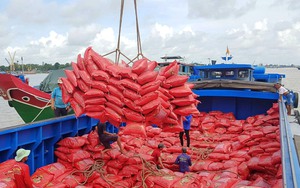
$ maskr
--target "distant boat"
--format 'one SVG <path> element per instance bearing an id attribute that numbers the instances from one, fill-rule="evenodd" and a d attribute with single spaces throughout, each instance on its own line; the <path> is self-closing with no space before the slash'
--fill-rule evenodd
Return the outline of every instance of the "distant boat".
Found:
<path id="1" fill-rule="evenodd" d="M 36 68 L 31 70 L 25 71 L 24 70 L 23 74 L 36 74 L 37 69 Z"/>

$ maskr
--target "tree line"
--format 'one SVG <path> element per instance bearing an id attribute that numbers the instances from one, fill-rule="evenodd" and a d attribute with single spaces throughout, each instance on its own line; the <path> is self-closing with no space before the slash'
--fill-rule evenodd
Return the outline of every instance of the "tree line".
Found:
<path id="1" fill-rule="evenodd" d="M 58 63 L 60 62 L 56 62 L 55 64 L 43 63 L 42 65 L 38 64 L 25 64 L 15 63 L 14 66 L 14 71 L 18 71 L 16 72 L 23 71 L 27 71 L 36 70 L 36 72 L 47 72 L 51 70 L 55 70 L 62 69 L 72 66 L 71 65 L 70 63 L 62 64 Z M 0 71 L 4 71 L 5 72 L 10 71 L 10 67 L 9 65 L 7 66 L 1 65 L 0 67 Z"/>

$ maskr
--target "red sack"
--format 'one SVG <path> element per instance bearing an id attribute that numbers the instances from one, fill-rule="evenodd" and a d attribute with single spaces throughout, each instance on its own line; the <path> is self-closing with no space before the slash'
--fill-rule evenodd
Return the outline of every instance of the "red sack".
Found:
<path id="1" fill-rule="evenodd" d="M 70 100 L 72 97 L 72 95 L 67 92 L 67 90 L 63 84 L 62 86 L 62 99 L 65 104 L 67 104 Z"/>
<path id="2" fill-rule="evenodd" d="M 146 71 L 142 73 L 138 76 L 137 81 L 139 84 L 143 85 L 150 82 L 155 81 L 158 74 L 158 72 L 154 71 Z"/>
<path id="3" fill-rule="evenodd" d="M 232 152 L 232 148 L 231 143 L 227 141 L 228 142 L 224 141 L 226 142 L 222 142 L 216 145 L 216 147 L 215 147 L 213 152 L 220 153 L 230 153 Z"/>
<path id="4" fill-rule="evenodd" d="M 88 73 L 85 71 L 81 70 L 80 69 L 79 74 L 81 78 L 87 85 L 91 85 L 92 83 L 92 79 Z"/>
<path id="5" fill-rule="evenodd" d="M 148 65 L 147 61 L 149 61 L 145 58 L 143 58 L 134 62 L 132 68 L 132 72 L 137 74 L 138 75 L 139 75 L 144 72 L 148 69 Z"/>
<path id="6" fill-rule="evenodd" d="M 160 104 L 160 100 L 158 99 L 157 99 L 150 101 L 151 102 L 145 104 L 145 105 L 142 106 L 142 112 L 144 115 L 149 113 L 155 109 L 157 109 Z"/>
<path id="7" fill-rule="evenodd" d="M 145 120 L 144 116 L 143 116 L 139 113 L 132 110 L 128 108 L 123 108 L 124 114 L 126 118 L 127 119 L 131 121 L 138 122 L 143 122 Z"/>
<path id="8" fill-rule="evenodd" d="M 106 95 L 105 97 L 107 100 L 108 101 L 120 107 L 120 108 L 123 107 L 124 103 L 118 98 L 113 95 Z"/>
<path id="9" fill-rule="evenodd" d="M 123 68 L 115 64 L 110 64 L 112 65 L 107 66 L 106 71 L 112 76 L 118 79 L 121 79 L 122 77 L 120 74 L 120 70 L 123 69 Z"/>
<path id="10" fill-rule="evenodd" d="M 92 87 L 100 90 L 106 93 L 107 91 L 108 93 L 108 90 L 105 82 L 101 81 L 97 81 L 93 80 L 91 83 L 91 85 Z"/>
<path id="11" fill-rule="evenodd" d="M 85 105 L 102 105 L 106 103 L 107 101 L 105 98 L 101 97 L 97 98 L 90 98 L 85 100 Z"/>
<path id="12" fill-rule="evenodd" d="M 171 87 L 176 87 L 181 86 L 185 84 L 189 78 L 188 76 L 182 75 L 173 75 L 171 76 L 164 81 L 164 84 L 169 85 Z"/>
<path id="13" fill-rule="evenodd" d="M 182 116 L 187 116 L 192 114 L 193 115 L 199 115 L 199 111 L 198 110 L 194 104 L 191 105 L 179 107 L 174 109 L 174 113 Z"/>
<path id="14" fill-rule="evenodd" d="M 70 148 L 79 148 L 83 146 L 86 142 L 86 138 L 80 137 L 68 137 L 63 139 L 57 143 L 58 145 Z"/>
<path id="15" fill-rule="evenodd" d="M 92 78 L 94 78 L 96 80 L 100 81 L 104 81 L 108 82 L 108 81 L 110 77 L 105 71 L 100 70 L 96 70 L 91 74 Z"/>
<path id="16" fill-rule="evenodd" d="M 81 79 L 77 79 L 77 84 L 80 90 L 84 92 L 84 93 L 88 91 L 90 88 L 91 87 L 87 86 L 85 82 Z"/>
<path id="17" fill-rule="evenodd" d="M 77 87 L 77 80 L 75 79 L 77 79 L 75 74 L 74 71 L 70 70 L 65 70 L 65 73 L 68 79 L 72 84 L 74 87 Z"/>
<path id="18" fill-rule="evenodd" d="M 98 70 L 98 68 L 96 64 L 94 63 L 92 59 L 88 59 L 86 67 L 87 72 L 91 75 L 96 71 Z"/>
<path id="19" fill-rule="evenodd" d="M 83 57 L 82 59 L 81 54 L 78 54 L 77 59 L 77 64 L 79 69 L 81 70 L 85 70 L 85 66 L 83 61 Z"/>
<path id="20" fill-rule="evenodd" d="M 96 146 L 100 143 L 99 138 L 97 131 L 91 131 L 88 135 L 88 137 L 87 138 L 91 146 L 95 147 Z"/>
<path id="21" fill-rule="evenodd" d="M 90 153 L 86 151 L 82 150 L 78 150 L 77 152 L 72 153 L 68 155 L 68 161 L 71 162 L 75 162 L 80 161 L 84 159 L 90 158 Z"/>
<path id="22" fill-rule="evenodd" d="M 123 91 L 125 89 L 124 86 L 121 85 L 120 81 L 121 80 L 113 77 L 110 77 L 108 81 L 109 84 L 114 86 L 120 90 Z"/>
<path id="23" fill-rule="evenodd" d="M 82 113 L 83 115 L 85 111 L 84 110 L 72 97 L 70 100 L 70 105 L 71 105 L 73 110 L 74 110 L 76 117 L 78 117 L 82 115 Z"/>
<path id="24" fill-rule="evenodd" d="M 31 179 L 34 186 L 39 187 L 46 187 L 48 183 L 52 181 L 53 179 L 53 174 L 51 174 L 41 169 L 37 169 L 34 173 L 33 175 L 32 173 Z"/>
<path id="25" fill-rule="evenodd" d="M 171 99 L 171 103 L 177 106 L 185 106 L 189 105 L 194 104 L 196 103 L 196 99 L 191 95 L 189 95 L 185 97 L 178 97 L 172 100 Z"/>
<path id="26" fill-rule="evenodd" d="M 116 112 L 121 116 L 125 115 L 124 114 L 122 108 L 121 108 L 113 103 L 109 102 L 106 102 L 105 105 L 110 108 Z"/>
<path id="27" fill-rule="evenodd" d="M 108 60 L 109 59 L 103 57 L 97 53 L 92 49 L 90 50 L 90 54 L 94 62 L 98 67 L 101 70 L 106 70 L 106 67 L 112 63 Z"/>
<path id="28" fill-rule="evenodd" d="M 79 69 L 76 63 L 75 62 L 71 62 L 71 65 L 73 70 L 76 77 L 76 78 L 80 78 L 79 71 Z"/>
<path id="29" fill-rule="evenodd" d="M 100 112 L 104 110 L 105 108 L 105 106 L 100 104 L 95 104 L 97 105 L 91 104 L 85 106 L 85 111 L 88 112 Z"/>
<path id="30" fill-rule="evenodd" d="M 133 101 L 141 98 L 141 95 L 137 93 L 137 92 L 130 89 L 124 89 L 123 91 L 123 95 L 124 97 L 132 100 Z"/>
<path id="31" fill-rule="evenodd" d="M 85 106 L 85 101 L 83 97 L 84 93 L 80 91 L 79 92 L 78 90 L 74 92 L 73 96 L 75 100 L 80 106 L 84 108 Z"/>
<path id="32" fill-rule="evenodd" d="M 173 75 L 177 75 L 179 70 L 179 65 L 177 61 L 176 60 L 174 61 L 165 68 L 165 70 L 164 70 L 162 75 L 166 77 L 167 78 L 168 78 Z"/>
<path id="33" fill-rule="evenodd" d="M 161 81 L 155 80 L 157 81 L 150 82 L 142 86 L 139 92 L 141 95 L 144 95 L 148 93 L 156 91 L 160 87 Z"/>
<path id="34" fill-rule="evenodd" d="M 94 162 L 94 160 L 90 158 L 88 158 L 81 160 L 77 161 L 74 163 L 74 167 L 78 170 L 82 171 L 87 170 L 91 167 L 93 166 Z"/>
<path id="35" fill-rule="evenodd" d="M 69 94 L 73 94 L 74 90 L 75 90 L 75 88 L 67 78 L 61 78 L 61 79 L 63 83 L 63 85 Z"/>
<path id="36" fill-rule="evenodd" d="M 112 109 L 108 107 L 105 109 L 105 112 L 107 113 L 105 113 L 108 118 L 111 118 L 114 122 L 118 122 L 119 125 L 122 121 L 122 118 L 117 112 Z"/>
<path id="37" fill-rule="evenodd" d="M 175 97 L 183 97 L 188 96 L 193 93 L 191 89 L 185 84 L 185 85 L 177 87 L 175 87 L 169 90 L 170 94 Z"/>
<path id="38" fill-rule="evenodd" d="M 103 97 L 104 97 L 105 93 L 104 95 L 104 92 L 98 89 L 92 89 L 88 90 L 88 91 L 84 93 L 84 99 L 94 98 Z"/>
<path id="39" fill-rule="evenodd" d="M 115 87 L 116 86 L 111 85 L 107 85 L 108 91 L 109 89 L 109 94 L 110 94 L 116 97 L 121 100 L 123 100 L 123 96 L 122 91 Z"/>
<path id="40" fill-rule="evenodd" d="M 152 101 L 158 98 L 158 92 L 153 92 L 149 93 L 138 99 L 133 102 L 137 105 L 138 105 L 142 106 L 150 102 L 151 101 Z"/>
<path id="41" fill-rule="evenodd" d="M 184 131 L 183 126 L 180 124 L 179 123 L 175 124 L 165 124 L 164 122 L 162 129 L 163 133 L 164 132 L 179 133 Z"/>
<path id="42" fill-rule="evenodd" d="M 157 67 L 158 63 L 155 61 L 150 61 L 148 64 L 148 71 L 155 71 L 153 70 Z"/>
<path id="43" fill-rule="evenodd" d="M 123 131 L 121 132 L 125 135 L 132 135 L 140 137 L 146 138 L 147 136 L 145 128 L 145 124 L 143 123 L 137 122 L 127 121 Z"/>
<path id="44" fill-rule="evenodd" d="M 100 121 L 100 122 L 105 123 L 108 119 L 105 113 L 105 111 L 100 111 L 102 112 L 96 111 L 98 112 L 86 112 L 86 115 L 93 118 L 101 120 Z"/>
<path id="45" fill-rule="evenodd" d="M 123 86 L 129 89 L 132 89 L 133 91 L 137 92 L 139 91 L 141 86 L 137 83 L 136 84 L 133 80 L 126 78 L 124 79 L 123 79 L 120 81 Z"/>
<path id="46" fill-rule="evenodd" d="M 142 110 L 141 106 L 136 105 L 132 100 L 125 98 L 124 99 L 124 104 L 129 108 L 132 110 L 136 111 L 137 112 L 142 112 Z"/>

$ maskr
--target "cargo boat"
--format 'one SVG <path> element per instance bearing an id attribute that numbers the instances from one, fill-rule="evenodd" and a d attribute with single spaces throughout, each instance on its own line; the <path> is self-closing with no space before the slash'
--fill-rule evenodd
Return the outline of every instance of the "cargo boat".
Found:
<path id="1" fill-rule="evenodd" d="M 186 67 L 181 66 L 184 70 L 191 71 L 190 81 L 195 85 L 193 91 L 195 94 L 199 95 L 199 99 L 202 103 L 198 105 L 198 111 L 203 112 L 220 111 L 233 113 L 237 119 L 244 119 L 250 116 L 258 115 L 266 112 L 273 104 L 277 102 L 278 96 L 273 87 L 274 83 L 280 82 L 284 75 L 278 74 L 265 74 L 262 67 L 256 68 L 251 65 L 231 64 L 221 64 L 217 65 L 199 66 Z M 83 135 L 89 133 L 99 120 L 83 115 L 77 118 L 73 114 L 65 117 L 46 120 L 17 126 L 0 130 L 0 162 L 13 158 L 16 150 L 20 147 L 28 148 L 32 151 L 28 163 L 31 168 L 31 174 L 37 169 L 48 164 L 55 162 L 54 152 L 56 148 L 56 143 L 63 138 Z M 289 127 L 294 127 L 299 128 L 299 124 L 292 122 L 293 116 L 287 116 L 285 105 L 279 102 L 280 118 L 280 124 L 281 146 L 283 173 L 283 187 L 298 187 L 300 184 L 299 179 L 300 173 L 299 162 L 295 145 L 293 141 L 295 130 Z M 297 107 L 298 95 L 294 92 L 294 107 Z M 118 131 L 114 126 L 108 128 L 110 132 L 114 132 Z M 295 117 L 299 118 L 299 111 L 294 111 Z"/>
<path id="2" fill-rule="evenodd" d="M 41 83 L 39 87 L 32 87 L 26 83 L 24 75 L 17 75 L 6 73 L 0 73 L 0 95 L 3 99 L 8 101 L 9 106 L 14 108 L 19 115 L 25 123 L 29 123 L 46 119 L 53 118 L 54 116 L 53 110 L 51 108 L 50 98 L 51 98 L 50 94 L 54 87 L 57 87 L 57 81 L 58 77 L 65 77 L 64 70 L 57 70 L 51 72 Z"/>

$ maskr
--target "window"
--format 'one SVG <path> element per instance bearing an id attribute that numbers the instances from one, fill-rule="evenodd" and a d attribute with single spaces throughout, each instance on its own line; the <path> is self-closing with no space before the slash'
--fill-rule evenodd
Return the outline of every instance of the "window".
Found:
<path id="1" fill-rule="evenodd" d="M 249 77 L 249 73 L 248 70 L 240 70 L 238 73 L 238 77 L 241 78 L 248 78 Z"/>

